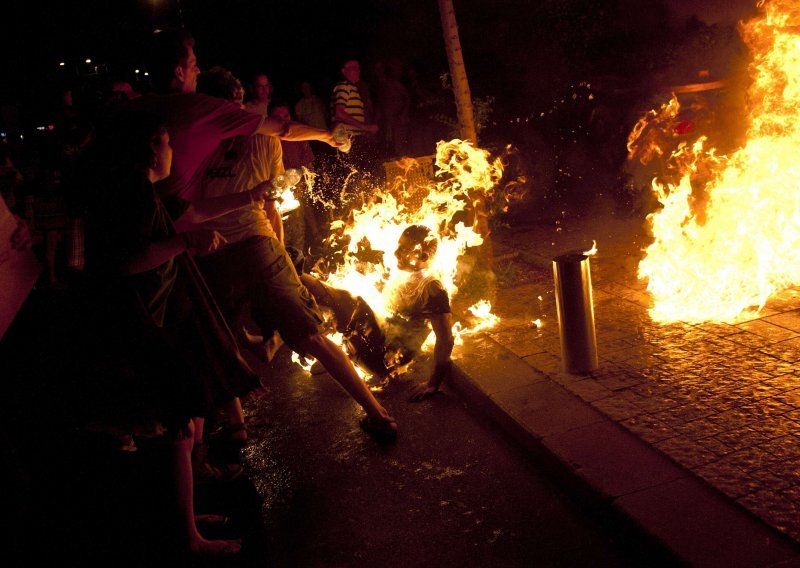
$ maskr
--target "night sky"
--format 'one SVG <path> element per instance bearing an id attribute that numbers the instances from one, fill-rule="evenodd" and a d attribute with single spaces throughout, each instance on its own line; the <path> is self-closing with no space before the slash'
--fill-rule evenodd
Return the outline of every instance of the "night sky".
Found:
<path id="1" fill-rule="evenodd" d="M 57 102 L 60 87 L 75 82 L 75 75 L 85 76 L 98 64 L 109 73 L 87 80 L 135 79 L 134 69 L 143 69 L 142 55 L 150 32 L 157 27 L 185 25 L 195 36 L 201 68 L 220 63 L 244 79 L 257 69 L 266 70 L 277 89 L 276 98 L 294 100 L 296 82 L 308 77 L 324 97 L 337 78 L 340 59 L 354 55 L 367 63 L 393 59 L 412 67 L 433 83 L 447 68 L 436 0 L 330 0 L 279 2 L 267 0 L 87 0 L 76 2 L 29 0 L 5 6 L 6 31 L 1 42 L 3 80 L 0 84 L 0 102 L 15 104 L 25 101 L 31 114 L 42 113 Z M 753 12 L 755 0 L 492 0 L 454 0 L 469 77 L 474 96 L 494 95 L 510 113 L 544 104 L 568 84 L 601 76 L 624 76 L 639 81 L 666 74 L 669 80 L 691 80 L 698 68 L 710 66 L 717 75 L 727 74 L 732 47 L 723 30 L 731 30 L 735 21 Z M 710 28 L 703 49 L 697 50 L 698 27 Z M 701 61 L 682 61 L 681 49 Z"/>

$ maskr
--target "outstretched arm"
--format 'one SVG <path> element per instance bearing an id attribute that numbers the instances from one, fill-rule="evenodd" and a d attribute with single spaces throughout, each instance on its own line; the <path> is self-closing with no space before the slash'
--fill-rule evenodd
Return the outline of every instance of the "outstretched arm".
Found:
<path id="1" fill-rule="evenodd" d="M 292 141 L 306 141 L 315 140 L 324 142 L 334 147 L 338 146 L 333 137 L 332 133 L 326 130 L 319 129 L 300 123 L 293 122 L 287 123 L 266 116 L 256 133 L 268 136 L 275 136 L 283 140 Z"/>
<path id="2" fill-rule="evenodd" d="M 436 314 L 431 317 L 431 325 L 436 338 L 434 350 L 434 367 L 426 384 L 419 385 L 412 393 L 409 400 L 413 402 L 420 401 L 430 396 L 438 391 L 444 379 L 449 375 L 452 363 L 451 356 L 454 344 L 454 339 L 452 333 L 452 318 L 450 313 Z"/>

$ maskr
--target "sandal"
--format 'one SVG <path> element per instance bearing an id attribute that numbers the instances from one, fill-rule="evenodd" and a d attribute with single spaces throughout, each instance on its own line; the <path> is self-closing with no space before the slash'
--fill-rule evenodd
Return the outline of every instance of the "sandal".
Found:
<path id="1" fill-rule="evenodd" d="M 378 442 L 387 443 L 396 441 L 398 431 L 396 422 L 393 418 L 383 419 L 384 420 L 366 417 L 359 421 L 359 426 L 367 433 L 374 437 Z"/>

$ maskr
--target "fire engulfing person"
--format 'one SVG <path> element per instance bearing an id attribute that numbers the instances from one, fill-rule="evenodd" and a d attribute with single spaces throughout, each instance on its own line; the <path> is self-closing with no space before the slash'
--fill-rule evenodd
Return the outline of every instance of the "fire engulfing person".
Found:
<path id="1" fill-rule="evenodd" d="M 433 366 L 428 381 L 413 390 L 410 400 L 419 401 L 437 392 L 451 369 L 451 355 L 454 344 L 449 296 L 441 282 L 430 270 L 439 243 L 431 230 L 423 225 L 410 225 L 401 233 L 394 255 L 404 276 L 395 283 L 391 293 L 390 315 L 381 327 L 372 309 L 361 296 L 355 297 L 345 290 L 334 288 L 307 274 L 302 275 L 302 281 L 320 304 L 332 312 L 337 329 L 342 333 L 349 353 L 359 364 L 384 381 L 400 374 L 409 366 L 429 335 L 429 322 L 436 339 Z"/>

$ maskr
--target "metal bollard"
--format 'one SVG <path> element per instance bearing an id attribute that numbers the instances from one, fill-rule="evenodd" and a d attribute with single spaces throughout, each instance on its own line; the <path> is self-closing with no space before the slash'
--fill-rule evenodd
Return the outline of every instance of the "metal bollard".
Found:
<path id="1" fill-rule="evenodd" d="M 554 258 L 553 263 L 557 308 L 563 364 L 566 372 L 576 374 L 589 372 L 597 369 L 599 365 L 598 359 L 593 306 L 589 256 L 581 253 L 569 253 Z"/>

